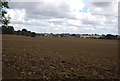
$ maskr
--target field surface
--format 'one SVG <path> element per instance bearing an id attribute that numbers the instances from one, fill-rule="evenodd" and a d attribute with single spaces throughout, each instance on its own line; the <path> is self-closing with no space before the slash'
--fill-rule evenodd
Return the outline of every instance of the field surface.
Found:
<path id="1" fill-rule="evenodd" d="M 117 79 L 118 77 L 118 41 L 116 40 L 109 40 L 89 39 L 72 38 L 56 37 L 34 37 L 36 38 L 22 36 L 10 35 L 3 35 L 2 44 L 2 62 L 3 66 L 2 70 L 3 72 L 3 76 L 2 74 L 3 79 Z"/>

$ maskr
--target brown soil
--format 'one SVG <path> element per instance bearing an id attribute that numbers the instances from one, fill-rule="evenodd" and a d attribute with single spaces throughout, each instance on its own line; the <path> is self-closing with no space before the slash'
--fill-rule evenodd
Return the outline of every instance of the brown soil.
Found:
<path id="1" fill-rule="evenodd" d="M 47 79 L 45 80 L 54 79 L 118 79 L 118 41 L 116 40 L 108 40 L 90 39 L 70 38 L 66 38 L 60 37 L 62 38 L 56 37 L 37 37 L 33 38 L 29 37 L 12 35 L 3 35 L 2 43 L 3 45 L 2 51 L 3 75 L 3 79 Z"/>

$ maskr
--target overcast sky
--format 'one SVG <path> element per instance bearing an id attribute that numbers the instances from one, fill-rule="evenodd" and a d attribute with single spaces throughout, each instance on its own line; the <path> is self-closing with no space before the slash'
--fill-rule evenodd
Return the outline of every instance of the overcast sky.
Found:
<path id="1" fill-rule="evenodd" d="M 10 10 L 9 8 L 8 13 L 9 14 L 11 18 L 11 22 L 10 25 L 14 26 L 15 30 L 22 30 L 20 29 L 25 28 L 28 30 L 33 31 L 39 33 L 77 33 L 81 34 L 85 33 L 92 34 L 107 34 L 109 33 L 114 34 L 118 34 L 118 0 L 45 0 L 33 1 L 27 0 L 23 2 L 12 2 L 12 0 L 9 3 Z"/>

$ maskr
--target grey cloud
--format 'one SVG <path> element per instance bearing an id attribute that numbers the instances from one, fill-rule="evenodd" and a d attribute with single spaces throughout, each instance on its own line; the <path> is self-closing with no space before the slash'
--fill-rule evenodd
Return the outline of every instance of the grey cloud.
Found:
<path id="1" fill-rule="evenodd" d="M 98 23 L 96 23 L 96 22 L 85 19 L 84 20 L 83 18 L 82 23 L 86 25 L 92 24 L 93 25 L 98 25 Z"/>
<path id="2" fill-rule="evenodd" d="M 19 9 L 25 9 L 23 8 L 28 9 L 32 9 L 37 7 L 37 5 L 42 5 L 42 2 L 9 2 L 9 6 L 11 10 L 12 8 Z"/>
<path id="3" fill-rule="evenodd" d="M 118 16 L 120 16 L 120 2 L 119 0 L 118 7 Z"/>
<path id="4" fill-rule="evenodd" d="M 107 16 L 107 15 L 110 15 L 110 16 L 118 16 L 118 9 L 119 7 L 118 7 L 118 2 L 119 0 L 111 0 L 110 2 L 109 0 L 105 2 L 105 1 L 103 0 L 104 2 L 100 2 L 97 4 L 94 5 L 94 4 L 91 3 L 91 6 L 92 8 L 91 8 L 92 15 L 94 13 L 94 14 L 103 14 L 104 15 Z M 95 12 L 94 9 L 99 8 L 102 10 L 100 12 L 97 12 L 97 11 Z M 101 6 L 101 3 L 103 3 L 104 6 Z M 95 5 L 97 5 L 96 7 Z M 92 2 L 95 3 L 95 2 Z M 97 1 L 97 0 L 96 0 Z M 100 3 L 100 4 L 99 3 Z"/>
<path id="5" fill-rule="evenodd" d="M 112 5 L 112 2 L 91 2 L 92 5 L 98 7 L 108 7 Z"/>
<path id="6" fill-rule="evenodd" d="M 62 25 L 63 23 L 63 21 L 47 21 L 50 23 Z"/>
<path id="7" fill-rule="evenodd" d="M 69 17 L 72 18 L 72 16 L 68 13 L 70 12 L 69 7 L 68 5 L 64 3 L 65 4 L 61 4 L 58 6 L 51 4 L 47 5 L 42 2 L 10 2 L 9 7 L 10 5 L 10 8 L 22 9 L 26 9 L 27 15 L 25 16 L 32 17 L 34 16 L 36 18 L 41 18 L 41 15 L 43 19 L 44 16 L 51 17 L 55 17 L 62 18 L 67 17 L 65 18 Z"/>
<path id="8" fill-rule="evenodd" d="M 106 15 L 107 16 L 108 15 L 112 16 L 112 15 L 118 15 L 116 13 L 117 12 L 117 6 L 116 5 L 117 5 L 117 2 L 116 3 L 113 3 L 112 1 L 111 2 L 91 2 L 89 3 L 90 9 L 89 10 L 93 15 Z M 99 10 L 96 10 L 96 9 L 99 9 Z M 115 8 L 116 7 L 116 8 Z"/>

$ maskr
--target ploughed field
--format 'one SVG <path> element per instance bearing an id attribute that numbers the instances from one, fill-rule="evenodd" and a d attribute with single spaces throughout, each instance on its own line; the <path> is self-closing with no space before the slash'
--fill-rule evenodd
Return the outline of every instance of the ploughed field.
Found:
<path id="1" fill-rule="evenodd" d="M 2 74 L 3 79 L 118 79 L 118 42 L 117 40 L 87 39 L 74 38 L 56 37 L 35 37 L 35 38 L 23 36 L 9 35 L 3 35 L 2 44 L 2 71 L 3 76 Z"/>

